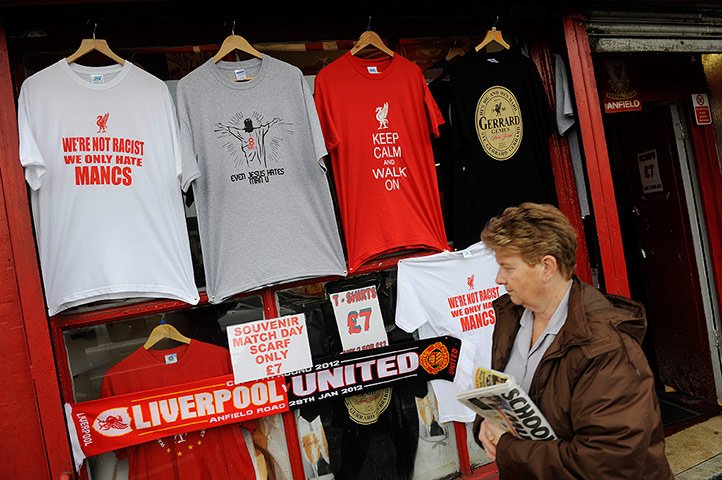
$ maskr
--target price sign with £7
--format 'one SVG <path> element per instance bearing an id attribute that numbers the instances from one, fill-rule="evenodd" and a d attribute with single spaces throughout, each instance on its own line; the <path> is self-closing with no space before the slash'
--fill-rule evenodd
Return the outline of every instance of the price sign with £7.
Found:
<path id="1" fill-rule="evenodd" d="M 344 352 L 361 350 L 386 346 L 388 342 L 375 286 L 370 286 L 338 293 L 330 294 L 330 299 L 333 307 Z"/>

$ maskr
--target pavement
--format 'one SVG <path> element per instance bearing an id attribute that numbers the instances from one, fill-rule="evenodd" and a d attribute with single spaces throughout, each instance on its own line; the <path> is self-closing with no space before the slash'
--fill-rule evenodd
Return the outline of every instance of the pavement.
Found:
<path id="1" fill-rule="evenodd" d="M 674 475 L 675 480 L 722 480 L 722 414 L 720 414 L 665 437 L 667 459 Z"/>

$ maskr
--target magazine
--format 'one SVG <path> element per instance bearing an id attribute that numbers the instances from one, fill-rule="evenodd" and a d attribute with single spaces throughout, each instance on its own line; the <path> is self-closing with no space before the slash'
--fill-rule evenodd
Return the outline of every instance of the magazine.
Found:
<path id="1" fill-rule="evenodd" d="M 484 418 L 493 422 L 517 438 L 536 440 L 552 440 L 557 438 L 552 428 L 542 413 L 512 376 L 495 370 L 478 367 L 475 371 L 474 378 L 475 388 L 464 392 L 457 393 L 457 399 Z"/>

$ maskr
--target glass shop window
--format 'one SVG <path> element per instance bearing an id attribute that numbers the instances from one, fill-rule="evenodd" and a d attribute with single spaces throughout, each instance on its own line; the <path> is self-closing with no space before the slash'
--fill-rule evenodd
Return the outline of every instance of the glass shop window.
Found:
<path id="1" fill-rule="evenodd" d="M 349 397 L 333 398 L 325 402 L 301 407 L 295 413 L 305 475 L 309 479 L 405 479 L 430 480 L 442 478 L 458 473 L 460 469 L 453 423 L 439 424 L 435 398 L 428 382 L 408 382 Z M 412 341 L 416 338 L 394 324 L 396 299 L 396 268 L 379 272 L 277 291 L 277 301 L 282 315 L 293 313 L 305 313 L 313 360 L 343 352 L 339 331 L 349 327 L 349 314 L 337 321 L 333 306 L 343 292 L 375 287 L 386 336 L 390 345 Z"/>
<path id="2" fill-rule="evenodd" d="M 254 295 L 215 305 L 208 305 L 69 329 L 63 332 L 75 403 L 126 393 L 220 376 L 232 373 L 227 347 L 226 326 L 263 319 L 262 297 Z M 88 478 L 100 480 L 124 480 L 129 478 L 190 478 L 254 478 L 256 471 L 265 472 L 266 478 L 291 479 L 284 427 L 281 416 L 276 415 L 244 423 L 237 423 L 166 437 L 94 456 L 86 461 Z M 190 343 L 165 337 L 150 345 L 153 330 L 162 322 L 174 327 L 181 336 L 190 339 Z"/>

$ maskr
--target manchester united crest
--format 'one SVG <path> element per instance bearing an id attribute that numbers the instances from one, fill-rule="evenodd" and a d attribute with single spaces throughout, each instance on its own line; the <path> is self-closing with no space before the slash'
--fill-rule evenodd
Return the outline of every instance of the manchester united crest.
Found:
<path id="1" fill-rule="evenodd" d="M 422 368 L 432 375 L 436 374 L 448 366 L 450 358 L 449 353 L 445 345 L 440 342 L 436 342 L 425 349 L 421 354 L 419 358 L 419 362 Z"/>

